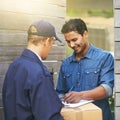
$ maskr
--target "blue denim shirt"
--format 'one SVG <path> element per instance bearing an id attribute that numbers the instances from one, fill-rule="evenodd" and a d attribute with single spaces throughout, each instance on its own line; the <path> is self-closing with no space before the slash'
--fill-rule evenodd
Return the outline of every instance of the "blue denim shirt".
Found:
<path id="1" fill-rule="evenodd" d="M 79 91 L 90 90 L 96 88 L 96 87 L 104 84 L 108 85 L 112 90 L 114 86 L 114 60 L 112 55 L 108 52 L 98 48 L 96 48 L 92 45 L 90 45 L 90 47 L 86 55 L 78 61 L 77 59 L 76 61 L 75 55 L 74 53 L 66 59 L 63 62 L 60 69 L 56 90 L 58 93 L 59 94 L 64 94 L 69 91 L 72 86 L 74 91 Z M 111 112 L 108 101 L 108 100 L 107 96 L 105 99 L 95 101 L 94 103 L 103 110 L 103 120 L 113 120 L 111 114 Z"/>

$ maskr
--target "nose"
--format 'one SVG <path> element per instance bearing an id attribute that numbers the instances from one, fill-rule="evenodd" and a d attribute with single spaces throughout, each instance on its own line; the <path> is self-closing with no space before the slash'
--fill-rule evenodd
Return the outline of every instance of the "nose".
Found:
<path id="1" fill-rule="evenodd" d="M 70 47 L 73 48 L 75 45 L 75 43 L 71 41 L 70 43 Z"/>

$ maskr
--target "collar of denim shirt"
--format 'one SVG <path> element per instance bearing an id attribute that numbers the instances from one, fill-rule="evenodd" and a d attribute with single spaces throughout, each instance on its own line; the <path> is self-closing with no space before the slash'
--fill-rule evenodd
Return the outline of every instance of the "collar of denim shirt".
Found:
<path id="1" fill-rule="evenodd" d="M 90 43 L 90 47 L 88 51 L 84 57 L 81 59 L 87 58 L 92 59 L 92 49 L 96 48 L 91 44 Z M 75 53 L 74 51 L 71 57 L 70 55 L 70 62 L 78 62 L 78 61 L 75 57 Z"/>

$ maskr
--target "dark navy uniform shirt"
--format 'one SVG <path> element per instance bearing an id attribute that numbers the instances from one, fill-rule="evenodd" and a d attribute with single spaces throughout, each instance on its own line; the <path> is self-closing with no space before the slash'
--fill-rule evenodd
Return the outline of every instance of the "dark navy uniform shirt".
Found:
<path id="1" fill-rule="evenodd" d="M 11 64 L 8 70 L 4 81 L 3 90 L 3 101 L 5 117 L 5 120 L 63 120 L 62 116 L 60 115 L 60 111 L 62 107 L 61 101 L 59 99 L 54 88 L 54 86 L 52 76 L 48 70 L 42 63 L 39 59 L 36 54 L 27 49 L 25 49 L 20 57 Z"/>
<path id="2" fill-rule="evenodd" d="M 101 85 L 102 86 L 106 85 L 109 86 L 110 89 L 113 90 L 114 82 L 114 60 L 112 55 L 108 52 L 98 48 L 96 48 L 92 45 L 90 45 L 90 47 L 86 55 L 78 61 L 78 59 L 77 61 L 73 52 L 72 56 L 71 56 L 64 60 L 61 66 L 59 75 L 58 80 L 56 91 L 59 93 L 57 94 L 64 94 L 68 92 L 73 85 L 73 91 L 81 91 L 90 90 L 95 88 Z M 104 99 L 95 101 L 94 103 L 103 110 L 103 120 L 113 120 L 111 113 L 110 107 L 109 106 L 108 97 L 107 97 Z"/>

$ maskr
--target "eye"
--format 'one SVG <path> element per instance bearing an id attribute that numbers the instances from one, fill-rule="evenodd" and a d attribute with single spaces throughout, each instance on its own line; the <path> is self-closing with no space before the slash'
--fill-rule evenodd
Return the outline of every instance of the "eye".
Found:
<path id="1" fill-rule="evenodd" d="M 75 42 L 79 39 L 77 38 L 73 38 L 75 39 L 67 40 L 66 41 L 69 45 L 70 43 L 71 42 Z"/>
<path id="2" fill-rule="evenodd" d="M 79 39 L 75 38 L 71 40 L 73 41 L 74 42 L 75 42 Z"/>
<path id="3" fill-rule="evenodd" d="M 69 45 L 70 43 L 71 42 L 66 40 L 66 41 Z"/>

